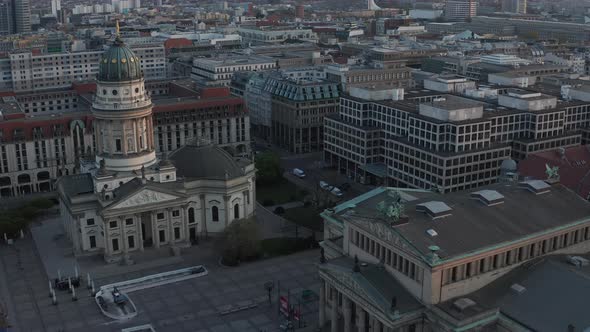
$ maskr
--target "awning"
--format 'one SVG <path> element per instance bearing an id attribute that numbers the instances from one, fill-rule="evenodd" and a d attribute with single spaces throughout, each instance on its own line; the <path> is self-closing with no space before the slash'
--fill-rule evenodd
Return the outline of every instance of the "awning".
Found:
<path id="1" fill-rule="evenodd" d="M 373 163 L 375 164 L 371 164 L 361 165 L 359 168 L 365 171 L 378 177 L 383 178 L 387 177 L 387 168 L 386 164 L 380 163 Z"/>

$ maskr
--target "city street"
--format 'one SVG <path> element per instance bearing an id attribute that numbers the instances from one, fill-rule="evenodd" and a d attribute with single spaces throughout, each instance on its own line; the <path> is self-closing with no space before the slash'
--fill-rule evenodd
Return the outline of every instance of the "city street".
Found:
<path id="1" fill-rule="evenodd" d="M 11 246 L 4 244 L 0 245 L 0 272 L 7 286 L 1 288 L 4 305 L 10 314 L 8 318 L 13 327 L 10 331 L 120 331 L 125 328 L 147 324 L 151 324 L 156 331 L 219 332 L 277 331 L 282 318 L 277 313 L 277 283 L 279 279 L 285 296 L 289 288 L 292 295 L 305 289 L 312 289 L 316 294 L 319 289 L 319 281 L 315 264 L 319 255 L 318 249 L 293 255 L 241 265 L 235 268 L 229 268 L 207 263 L 208 276 L 129 293 L 137 307 L 139 315 L 129 321 L 117 322 L 103 317 L 85 286 L 78 288 L 78 300 L 74 302 L 66 291 L 57 291 L 58 305 L 53 305 L 48 295 L 48 281 L 33 240 L 28 236 Z M 127 273 L 96 281 L 98 286 L 117 281 L 135 278 L 199 263 L 186 261 L 183 263 Z M 223 306 L 238 304 L 245 301 L 260 301 L 256 308 L 225 315 L 221 315 L 218 311 Z M 317 322 L 317 301 L 302 305 L 302 319 L 311 326 Z M 266 304 L 267 294 L 263 284 L 269 280 L 275 283 L 271 305 Z"/>

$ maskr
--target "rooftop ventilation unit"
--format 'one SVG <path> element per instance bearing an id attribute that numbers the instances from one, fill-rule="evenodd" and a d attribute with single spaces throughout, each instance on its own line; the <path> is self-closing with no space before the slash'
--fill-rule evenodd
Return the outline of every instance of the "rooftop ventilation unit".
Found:
<path id="1" fill-rule="evenodd" d="M 432 237 L 434 237 L 438 235 L 438 233 L 433 229 L 429 229 L 425 232 Z"/>
<path id="2" fill-rule="evenodd" d="M 462 312 L 463 311 L 470 307 L 474 306 L 476 303 L 472 300 L 468 298 L 461 298 L 457 300 L 453 303 L 453 304 L 455 308 Z"/>
<path id="3" fill-rule="evenodd" d="M 433 219 L 441 218 L 447 216 L 451 215 L 451 209 L 446 203 L 439 201 L 430 201 L 416 205 L 416 211 L 425 213 Z"/>
<path id="4" fill-rule="evenodd" d="M 493 190 L 482 190 L 475 192 L 471 193 L 471 197 L 475 199 L 477 199 L 488 206 L 491 206 L 504 203 L 504 196 L 497 191 Z"/>
<path id="5" fill-rule="evenodd" d="M 522 182 L 518 185 L 521 187 L 528 190 L 537 195 L 542 194 L 549 192 L 550 192 L 550 185 L 544 181 L 540 180 L 529 180 Z"/>

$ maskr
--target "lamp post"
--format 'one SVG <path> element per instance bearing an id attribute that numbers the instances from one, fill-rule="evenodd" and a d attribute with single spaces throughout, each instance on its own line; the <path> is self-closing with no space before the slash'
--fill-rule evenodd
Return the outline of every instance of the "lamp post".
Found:
<path id="1" fill-rule="evenodd" d="M 274 287 L 274 282 L 272 281 L 267 281 L 266 283 L 265 281 L 264 287 L 267 291 L 268 293 L 268 297 L 269 305 L 271 305 L 271 293 Z"/>

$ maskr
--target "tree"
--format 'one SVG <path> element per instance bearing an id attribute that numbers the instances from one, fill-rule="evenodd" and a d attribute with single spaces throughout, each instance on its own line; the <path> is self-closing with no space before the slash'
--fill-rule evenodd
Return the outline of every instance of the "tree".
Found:
<path id="1" fill-rule="evenodd" d="M 275 153 L 269 152 L 265 152 L 260 154 L 256 156 L 255 165 L 257 169 L 257 182 L 264 185 L 275 184 L 282 179 L 282 171 L 280 165 L 280 157 Z"/>
<path id="2" fill-rule="evenodd" d="M 224 264 L 232 266 L 238 265 L 242 261 L 246 261 L 256 259 L 260 254 L 260 243 L 258 226 L 254 218 L 250 218 L 248 219 L 234 222 L 227 227 L 224 232 L 224 236 L 221 245 L 221 250 L 222 260 Z"/>

